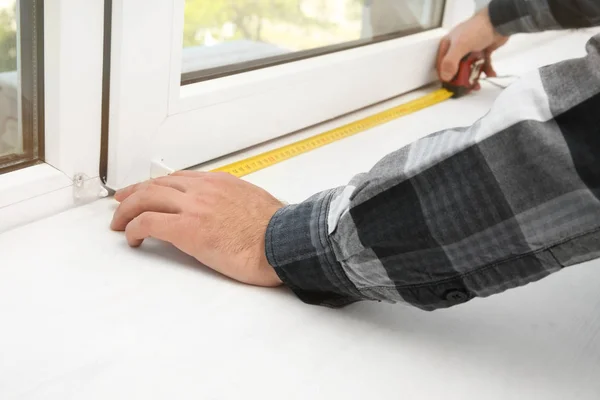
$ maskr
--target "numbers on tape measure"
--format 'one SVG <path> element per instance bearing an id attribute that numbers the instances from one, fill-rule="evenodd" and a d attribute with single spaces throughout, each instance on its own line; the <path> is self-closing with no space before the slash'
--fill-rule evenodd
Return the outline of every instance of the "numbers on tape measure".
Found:
<path id="1" fill-rule="evenodd" d="M 453 94 L 443 88 L 428 95 L 404 104 L 329 131 L 271 151 L 215 169 L 214 171 L 228 172 L 236 176 L 241 177 L 276 164 L 283 161 L 357 134 L 364 131 L 410 114 L 450 98 Z"/>

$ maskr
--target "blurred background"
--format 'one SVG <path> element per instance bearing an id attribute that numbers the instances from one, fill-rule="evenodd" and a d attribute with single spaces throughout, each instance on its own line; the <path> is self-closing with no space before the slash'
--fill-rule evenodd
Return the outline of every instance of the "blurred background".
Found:
<path id="1" fill-rule="evenodd" d="M 15 0 L 0 0 L 0 157 L 9 154 L 20 153 L 22 144 L 21 144 L 18 119 L 19 119 L 18 106 L 19 87 L 17 69 L 17 29 L 16 4 Z"/>

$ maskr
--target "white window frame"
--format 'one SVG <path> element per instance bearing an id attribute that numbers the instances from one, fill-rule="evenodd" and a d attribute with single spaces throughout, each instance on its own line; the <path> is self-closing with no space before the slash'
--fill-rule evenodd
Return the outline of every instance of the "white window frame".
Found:
<path id="1" fill-rule="evenodd" d="M 107 186 L 116 189 L 174 170 L 185 169 L 333 118 L 415 89 L 435 80 L 434 61 L 440 39 L 457 23 L 474 13 L 474 2 L 466 0 L 447 0 L 441 28 L 380 43 L 185 86 L 180 85 L 185 0 L 113 0 L 111 82 L 109 129 Z"/>
<path id="2" fill-rule="evenodd" d="M 45 163 L 0 175 L 0 232 L 10 229 L 95 199 L 106 194 L 99 177 L 100 137 L 102 109 L 104 6 L 104 0 L 44 0 L 44 55 L 45 107 Z"/>

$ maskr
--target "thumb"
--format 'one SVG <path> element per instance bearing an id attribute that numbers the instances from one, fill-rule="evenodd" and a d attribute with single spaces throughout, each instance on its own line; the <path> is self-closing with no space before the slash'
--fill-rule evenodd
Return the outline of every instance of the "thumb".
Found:
<path id="1" fill-rule="evenodd" d="M 455 41 L 451 41 L 450 46 L 446 54 L 443 58 L 440 67 L 440 76 L 443 81 L 450 81 L 455 76 L 458 71 L 460 60 L 469 53 L 469 50 L 460 44 L 458 40 L 453 40 Z"/>

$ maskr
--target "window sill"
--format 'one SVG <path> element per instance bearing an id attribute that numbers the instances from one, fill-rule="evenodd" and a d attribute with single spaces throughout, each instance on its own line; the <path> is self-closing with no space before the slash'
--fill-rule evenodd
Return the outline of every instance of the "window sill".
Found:
<path id="1" fill-rule="evenodd" d="M 99 197 L 107 194 L 101 186 L 98 178 L 87 179 L 83 177 L 76 183 L 58 170 L 47 164 L 41 164 L 6 174 L 0 175 L 0 233 L 56 214 L 76 206 L 88 203 Z"/>
<path id="2" fill-rule="evenodd" d="M 600 309 L 596 283 L 600 278 L 598 261 L 564 271 L 537 284 L 445 311 L 434 315 L 414 309 L 375 303 L 358 304 L 342 312 L 304 305 L 285 290 L 263 290 L 233 283 L 207 270 L 169 245 L 149 239 L 140 249 L 130 250 L 123 235 L 107 228 L 117 203 L 107 198 L 0 236 L 3 259 L 0 269 L 0 312 L 2 319 L 2 352 L 0 398 L 19 397 L 61 399 L 70 396 L 74 398 L 121 398 L 125 392 L 148 398 L 276 398 L 291 388 L 298 398 L 371 398 L 374 386 L 382 397 L 397 397 L 397 370 L 406 371 L 406 398 L 468 398 L 479 382 L 491 399 L 524 398 L 564 399 L 572 395 L 574 381 L 582 398 L 597 398 L 599 373 L 597 332 L 600 320 L 588 318 Z M 248 180 L 291 202 L 301 201 L 318 191 L 347 182 L 352 175 L 367 170 L 390 150 L 438 129 L 470 124 L 488 110 L 500 90 L 484 82 L 482 92 L 436 106 L 249 176 Z M 517 59 L 502 68 L 515 74 L 524 60 Z M 261 384 L 267 367 L 275 386 Z M 527 370 L 538 370 L 538 379 L 524 379 Z M 302 378 L 314 384 L 299 385 L 297 371 L 306 371 Z M 222 371 L 234 367 L 235 385 Z M 337 123 L 332 121 L 314 130 L 321 131 Z M 541 58 L 537 51 L 527 58 Z M 396 101 L 406 102 L 414 93 Z M 570 294 L 564 288 L 578 288 Z"/>

